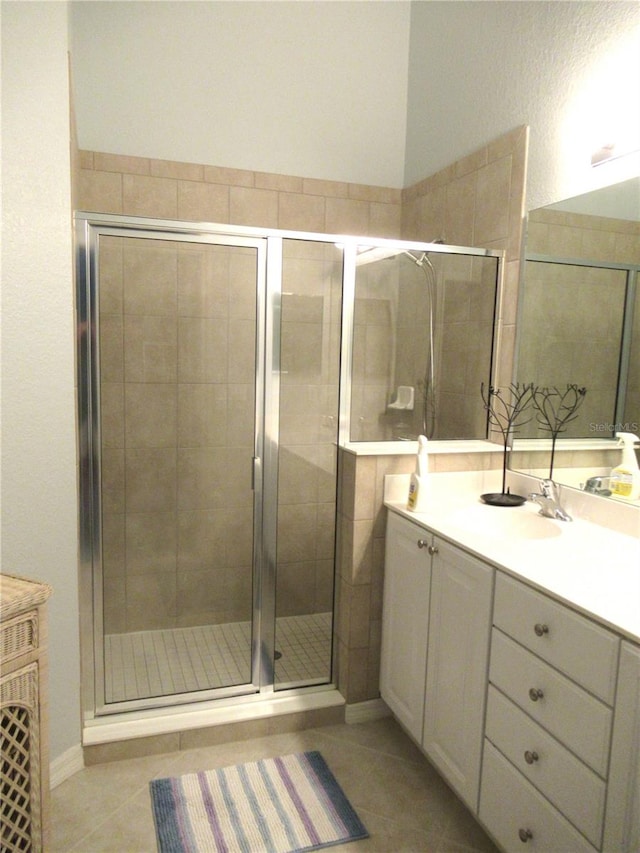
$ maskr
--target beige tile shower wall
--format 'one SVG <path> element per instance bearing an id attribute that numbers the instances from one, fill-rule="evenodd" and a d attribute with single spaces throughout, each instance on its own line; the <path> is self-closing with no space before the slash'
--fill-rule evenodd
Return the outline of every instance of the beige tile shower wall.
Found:
<path id="1" fill-rule="evenodd" d="M 392 422 L 386 409 L 393 392 L 394 374 L 398 343 L 397 316 L 400 267 L 396 261 L 388 260 L 384 263 L 374 263 L 358 266 L 356 270 L 352 366 L 351 409 L 351 441 L 377 441 L 392 439 Z M 409 431 L 408 423 L 404 431 Z"/>
<path id="2" fill-rule="evenodd" d="M 235 250 L 231 257 L 223 247 L 179 245 L 172 242 L 109 237 L 101 241 L 100 314 L 104 608 L 106 633 L 245 620 L 251 615 L 251 543 L 244 534 L 252 519 L 252 497 L 248 461 L 253 453 L 255 302 L 255 257 L 246 250 Z M 228 356 L 227 337 L 240 344 Z M 221 492 L 220 483 L 232 485 Z"/>
<path id="3" fill-rule="evenodd" d="M 402 238 L 429 241 L 441 239 L 450 244 L 505 250 L 506 256 L 504 284 L 498 320 L 500 357 L 497 374 L 498 385 L 504 386 L 511 382 L 514 352 L 519 273 L 525 206 L 525 187 L 528 128 L 522 125 L 435 174 L 402 191 Z"/>
<path id="4" fill-rule="evenodd" d="M 341 253 L 335 246 L 310 241 L 285 240 L 283 248 L 283 288 L 281 312 L 280 437 L 279 451 L 276 616 L 287 616 L 331 611 L 333 606 L 336 499 L 337 442 L 341 304 L 342 298 Z"/>
<path id="5" fill-rule="evenodd" d="M 399 237 L 401 222 L 401 191 L 397 189 L 328 181 L 193 164 L 81 151 L 78 184 L 77 207 L 84 210 L 153 217 L 325 233 Z"/>
<path id="6" fill-rule="evenodd" d="M 458 255 L 431 255 L 437 281 L 435 305 L 435 364 L 434 389 L 427 411 L 426 432 L 431 439 L 476 439 L 485 435 L 486 417 L 480 401 L 481 381 L 488 381 L 493 329 L 493 307 L 496 279 L 496 260 Z M 429 348 L 429 315 L 426 282 L 422 271 L 416 268 L 407 270 L 397 314 L 397 330 L 396 383 L 415 387 L 415 405 L 410 426 L 405 432 L 415 435 L 425 431 L 423 421 L 425 378 Z"/>

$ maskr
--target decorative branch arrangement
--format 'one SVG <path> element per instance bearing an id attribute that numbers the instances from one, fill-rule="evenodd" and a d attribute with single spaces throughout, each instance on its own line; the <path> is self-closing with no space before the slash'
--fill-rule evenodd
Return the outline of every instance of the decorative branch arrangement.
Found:
<path id="1" fill-rule="evenodd" d="M 502 436 L 504 448 L 503 459 L 502 492 L 481 495 L 481 499 L 486 503 L 502 506 L 514 506 L 524 503 L 526 498 L 505 492 L 508 443 L 519 427 L 530 421 L 532 416 L 525 417 L 527 406 L 531 403 L 537 390 L 532 384 L 511 383 L 505 391 L 490 385 L 485 392 L 485 384 L 481 383 L 481 394 L 484 406 L 488 413 L 488 418 L 490 425 L 498 429 Z"/>
<path id="2" fill-rule="evenodd" d="M 565 391 L 560 391 L 557 387 L 547 388 L 534 388 L 532 395 L 532 401 L 537 413 L 536 415 L 537 421 L 541 428 L 551 433 L 552 445 L 550 461 L 549 479 L 552 479 L 556 441 L 560 433 L 565 431 L 569 423 L 577 418 L 578 411 L 586 394 L 586 387 L 579 387 L 575 384 L 568 384 Z"/>

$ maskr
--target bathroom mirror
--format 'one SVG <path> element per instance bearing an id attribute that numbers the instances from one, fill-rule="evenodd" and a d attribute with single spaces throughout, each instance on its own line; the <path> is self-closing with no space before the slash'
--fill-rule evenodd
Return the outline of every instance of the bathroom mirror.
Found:
<path id="1" fill-rule="evenodd" d="M 588 481 L 597 476 L 606 478 L 593 486 L 594 492 L 606 497 L 608 472 L 621 458 L 613 437 L 618 431 L 640 434 L 640 270 L 640 176 L 528 213 L 526 248 L 519 299 L 515 380 L 563 390 L 572 383 L 587 390 L 577 415 L 558 437 L 553 475 L 555 480 L 569 486 L 593 490 Z M 534 415 L 516 437 L 510 463 L 512 469 L 548 477 L 551 439 Z"/>

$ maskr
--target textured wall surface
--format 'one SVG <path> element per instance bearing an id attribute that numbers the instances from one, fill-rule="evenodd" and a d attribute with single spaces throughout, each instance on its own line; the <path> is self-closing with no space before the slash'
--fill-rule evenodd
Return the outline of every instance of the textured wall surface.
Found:
<path id="1" fill-rule="evenodd" d="M 531 127 L 527 191 L 529 209 L 623 179 L 626 163 L 609 164 L 593 171 L 590 164 L 591 155 L 611 133 L 614 140 L 631 139 L 640 147 L 640 5 L 634 2 L 497 2 L 482 0 L 475 2 L 422 2 L 412 3 L 405 186 L 467 155 L 496 136 L 524 123 Z M 629 174 L 638 173 L 638 159 Z"/>
<path id="2" fill-rule="evenodd" d="M 62 3 L 3 3 L 2 14 L 2 142 L 3 213 L 2 230 L 2 430 L 3 434 L 2 483 L 2 571 L 47 581 L 55 592 L 49 602 L 51 749 L 53 759 L 79 742 L 79 659 L 77 581 L 77 522 L 72 264 L 70 217 L 70 176 L 66 5 Z"/>
<path id="3" fill-rule="evenodd" d="M 72 50 L 80 148 L 328 179 L 400 187 L 403 172 L 409 32 L 409 3 L 299 2 L 81 2 L 72 4 Z"/>

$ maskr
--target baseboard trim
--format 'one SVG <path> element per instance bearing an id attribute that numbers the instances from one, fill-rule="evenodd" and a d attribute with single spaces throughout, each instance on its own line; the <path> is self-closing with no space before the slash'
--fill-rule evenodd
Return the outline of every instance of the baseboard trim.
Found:
<path id="1" fill-rule="evenodd" d="M 385 702 L 380 698 L 352 704 L 347 704 L 345 710 L 345 722 L 348 724 L 367 722 L 390 716 L 391 712 Z"/>
<path id="2" fill-rule="evenodd" d="M 50 788 L 53 789 L 76 773 L 84 768 L 84 762 L 82 746 L 77 744 L 66 751 L 50 763 Z"/>

